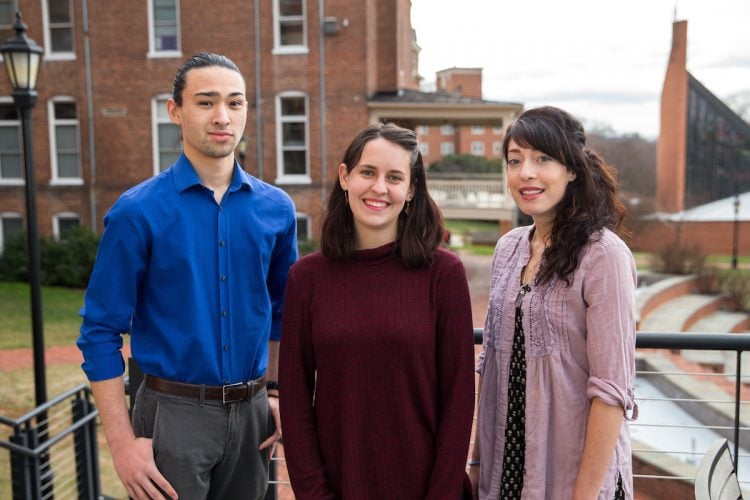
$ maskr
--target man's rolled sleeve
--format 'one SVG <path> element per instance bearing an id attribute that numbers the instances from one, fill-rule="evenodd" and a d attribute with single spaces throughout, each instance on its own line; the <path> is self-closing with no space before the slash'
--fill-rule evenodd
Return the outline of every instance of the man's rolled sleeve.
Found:
<path id="1" fill-rule="evenodd" d="M 138 211 L 127 210 L 124 203 L 118 201 L 104 219 L 105 229 L 101 238 L 95 264 L 84 299 L 84 304 L 79 313 L 83 320 L 77 344 L 82 353 L 84 360 L 82 367 L 89 381 L 107 380 L 124 374 L 124 363 L 121 352 L 123 343 L 122 334 L 130 331 L 131 322 L 136 302 L 138 284 L 148 263 L 143 226 L 139 223 Z"/>

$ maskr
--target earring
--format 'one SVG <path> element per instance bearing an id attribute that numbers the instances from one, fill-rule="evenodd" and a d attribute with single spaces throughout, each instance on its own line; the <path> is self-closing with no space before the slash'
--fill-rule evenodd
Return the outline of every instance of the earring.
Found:
<path id="1" fill-rule="evenodd" d="M 348 190 L 344 190 L 345 199 L 347 204 L 349 203 L 348 196 Z"/>
<path id="2" fill-rule="evenodd" d="M 404 210 L 404 212 L 408 217 L 410 210 L 410 206 L 411 200 L 410 200 L 406 202 Z"/>

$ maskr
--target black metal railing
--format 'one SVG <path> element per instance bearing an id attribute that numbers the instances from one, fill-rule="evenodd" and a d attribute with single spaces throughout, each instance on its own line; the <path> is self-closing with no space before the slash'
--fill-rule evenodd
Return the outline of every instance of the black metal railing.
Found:
<path id="1" fill-rule="evenodd" d="M 7 441 L 0 440 L 0 447 L 10 451 L 13 499 L 65 498 L 74 496 L 81 499 L 97 499 L 100 493 L 96 424 L 97 413 L 89 387 L 82 383 L 18 419 L 0 418 L 0 429 L 6 428 L 10 435 Z M 708 333 L 668 333 L 638 332 L 636 338 L 636 350 L 660 350 L 679 351 L 684 350 L 733 352 L 736 356 L 736 363 L 731 373 L 712 375 L 734 377 L 733 416 L 728 417 L 726 426 L 722 427 L 733 441 L 735 465 L 739 456 L 742 426 L 740 406 L 749 402 L 741 400 L 742 380 L 742 354 L 750 349 L 750 334 Z M 272 459 L 271 485 L 266 499 L 276 498 L 284 489 L 289 491 L 283 456 Z M 483 329 L 474 329 L 475 344 L 482 344 Z M 698 399 L 689 399 L 693 403 L 703 404 L 707 402 Z M 651 376 L 664 376 L 658 372 L 644 372 Z M 689 377 L 695 374 L 680 373 Z M 684 477 L 675 479 L 690 480 Z"/>
<path id="2" fill-rule="evenodd" d="M 95 417 L 99 414 L 94 406 L 90 388 L 85 384 L 80 384 L 17 419 L 11 419 L 0 416 L 0 425 L 4 427 L 3 435 L 8 435 L 8 441 L 0 440 L 0 447 L 10 451 L 10 471 L 12 487 L 12 499 L 17 500 L 30 500 L 58 498 L 98 499 L 100 494 L 99 467 Z"/>

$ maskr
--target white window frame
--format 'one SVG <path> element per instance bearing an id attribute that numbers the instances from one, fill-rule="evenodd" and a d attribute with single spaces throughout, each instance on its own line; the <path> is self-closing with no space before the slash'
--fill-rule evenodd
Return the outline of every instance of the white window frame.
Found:
<path id="1" fill-rule="evenodd" d="M 303 241 L 308 241 L 312 239 L 311 222 L 309 214 L 301 212 L 296 212 L 296 219 L 298 228 L 297 229 L 297 234 L 299 234 L 299 230 L 300 220 L 303 220 L 305 227 L 305 232 L 307 236 L 307 239 Z"/>
<path id="2" fill-rule="evenodd" d="M 306 93 L 298 91 L 288 91 L 277 94 L 275 110 L 276 118 L 276 143 L 277 173 L 276 184 L 308 184 L 312 183 L 310 175 L 310 141 L 309 136 L 310 132 L 309 119 L 309 99 Z M 305 126 L 305 144 L 303 148 L 297 147 L 287 148 L 291 150 L 305 150 L 305 174 L 286 174 L 284 170 L 283 141 L 283 123 L 288 123 L 291 122 L 304 122 Z M 281 115 L 281 102 L 283 98 L 303 97 L 305 101 L 305 114 L 303 118 L 299 115 L 293 115 L 290 117 L 285 117 Z"/>
<path id="3" fill-rule="evenodd" d="M 429 143 L 425 142 L 420 142 L 419 145 L 419 149 L 423 157 L 429 155 Z"/>
<path id="4" fill-rule="evenodd" d="M 453 125 L 449 124 L 444 124 L 446 125 L 441 125 L 440 130 L 440 134 L 445 136 L 454 135 L 455 133 L 455 128 Z"/>
<path id="5" fill-rule="evenodd" d="M 158 124 L 170 123 L 177 127 L 168 117 L 165 119 L 161 119 L 158 113 L 159 107 L 163 106 L 166 110 L 166 101 L 172 96 L 169 94 L 161 94 L 152 98 L 151 103 L 152 142 L 153 174 L 155 176 L 159 174 L 162 170 L 160 163 L 160 149 L 158 129 Z M 164 169 L 168 168 L 171 165 L 165 165 Z"/>
<path id="6" fill-rule="evenodd" d="M 485 145 L 484 141 L 472 141 L 470 147 L 471 154 L 475 156 L 484 156 L 485 152 Z"/>
<path id="7" fill-rule="evenodd" d="M 48 0 L 42 0 L 43 39 L 45 48 L 44 59 L 50 61 L 76 60 L 75 48 L 76 44 L 75 35 L 75 26 L 74 22 L 75 18 L 74 3 L 72 0 L 67 0 L 70 11 L 70 24 L 72 51 L 52 51 L 52 37 L 51 32 L 52 24 L 49 19 L 49 11 Z"/>
<path id="8" fill-rule="evenodd" d="M 493 155 L 499 156 L 502 155 L 502 144 L 504 144 L 500 141 L 494 141 L 492 144 L 492 151 Z"/>
<path id="9" fill-rule="evenodd" d="M 82 172 L 81 143 L 80 138 L 80 126 L 79 119 L 55 119 L 54 104 L 62 102 L 72 102 L 76 104 L 76 117 L 80 116 L 79 107 L 74 97 L 66 96 L 56 96 L 48 99 L 48 118 L 49 124 L 50 156 L 51 176 L 50 185 L 83 185 Z M 78 162 L 78 177 L 68 177 L 60 178 L 58 168 L 56 134 L 55 132 L 58 125 L 75 126 Z"/>
<path id="10" fill-rule="evenodd" d="M 78 224 L 81 225 L 81 219 L 80 215 L 74 212 L 60 212 L 53 215 L 52 221 L 53 227 L 53 236 L 56 241 L 60 241 L 60 219 L 70 219 L 74 218 L 78 220 Z"/>
<path id="11" fill-rule="evenodd" d="M 0 126 L 15 126 L 18 131 L 19 143 L 18 147 L 21 171 L 21 177 L 17 178 L 6 178 L 0 177 L 0 185 L 5 186 L 21 186 L 25 185 L 25 173 L 23 160 L 22 135 L 21 124 L 20 117 L 16 120 L 0 120 Z M 7 104 L 13 104 L 14 102 L 12 97 L 6 96 L 0 96 L 0 103 Z"/>
<path id="12" fill-rule="evenodd" d="M 495 135 L 502 135 L 503 133 L 503 127 L 501 126 L 494 126 L 496 127 L 492 127 L 492 133 Z"/>
<path id="13" fill-rule="evenodd" d="M 429 126 L 423 125 L 417 127 L 417 133 L 420 135 L 428 135 L 429 133 Z"/>
<path id="14" fill-rule="evenodd" d="M 472 135 L 484 135 L 485 133 L 485 127 L 483 126 L 471 126 L 470 129 Z"/>
<path id="15" fill-rule="evenodd" d="M 442 141 L 440 147 L 440 152 L 442 157 L 455 154 L 455 146 L 454 142 L 450 141 Z"/>
<path id="16" fill-rule="evenodd" d="M 4 233 L 4 229 L 3 220 L 8 219 L 17 219 L 21 220 L 22 230 L 24 227 L 24 222 L 22 214 L 15 212 L 0 212 L 0 254 L 2 254 L 4 247 L 4 243 L 6 236 Z"/>
<path id="17" fill-rule="evenodd" d="M 174 0 L 175 4 L 177 32 L 177 50 L 156 50 L 156 45 L 154 23 L 155 23 L 154 14 L 154 0 L 147 0 L 148 14 L 149 49 L 147 57 L 152 58 L 171 58 L 182 57 L 181 36 L 181 25 L 180 20 L 181 16 L 180 7 L 180 0 Z"/>
<path id="18" fill-rule="evenodd" d="M 309 54 L 307 26 L 307 0 L 300 0 L 302 4 L 302 16 L 281 16 L 280 11 L 279 0 L 273 0 L 273 15 L 274 37 L 274 47 L 272 51 L 273 55 L 298 54 Z M 297 21 L 302 20 L 303 34 L 303 43 L 300 45 L 281 45 L 281 30 L 280 26 L 283 21 Z"/>

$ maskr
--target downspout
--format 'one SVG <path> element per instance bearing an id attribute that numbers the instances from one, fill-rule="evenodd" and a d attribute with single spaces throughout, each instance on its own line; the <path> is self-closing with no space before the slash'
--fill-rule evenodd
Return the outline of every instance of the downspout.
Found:
<path id="1" fill-rule="evenodd" d="M 88 143 L 89 165 L 89 198 L 90 224 L 94 234 L 98 233 L 97 229 L 98 225 L 98 219 L 96 207 L 96 166 L 95 127 L 93 97 L 93 89 L 91 68 L 90 41 L 88 18 L 87 0 L 82 0 L 83 35 L 84 49 L 85 78 L 86 82 L 86 100 L 88 121 Z"/>
<path id="2" fill-rule="evenodd" d="M 325 20 L 324 7 L 324 0 L 319 0 L 319 24 L 318 28 L 319 38 L 319 73 L 320 103 L 320 139 L 321 143 L 320 147 L 321 155 L 321 205 L 325 204 L 327 193 L 327 150 L 326 146 L 327 142 L 326 125 L 326 89 L 325 66 L 325 41 L 324 24 Z"/>
<path id="3" fill-rule="evenodd" d="M 264 175 L 264 160 L 263 129 L 261 103 L 261 66 L 260 35 L 260 23 L 259 0 L 254 0 L 254 40 L 255 62 L 255 108 L 256 130 L 257 170 L 259 179 L 263 181 Z"/>

